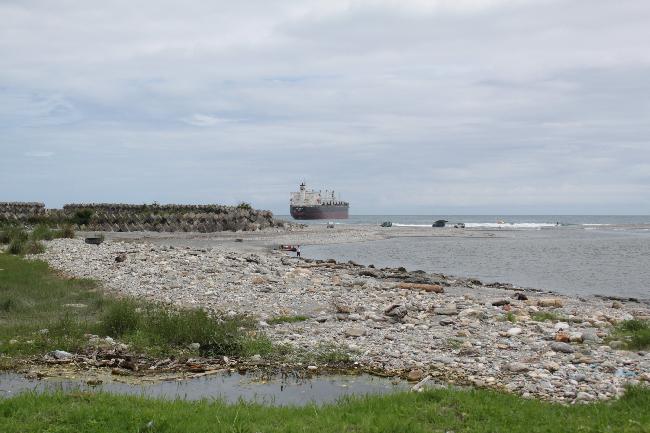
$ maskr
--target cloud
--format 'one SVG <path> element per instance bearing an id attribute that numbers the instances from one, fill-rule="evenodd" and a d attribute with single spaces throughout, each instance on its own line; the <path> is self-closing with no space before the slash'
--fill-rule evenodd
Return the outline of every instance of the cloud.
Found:
<path id="1" fill-rule="evenodd" d="M 0 3 L 0 145 L 9 163 L 0 174 L 0 182 L 21 178 L 12 192 L 16 199 L 37 194 L 52 206 L 75 200 L 187 201 L 253 201 L 262 206 L 285 212 L 288 191 L 303 177 L 315 186 L 339 189 L 358 212 L 413 212 L 461 209 L 478 212 L 529 208 L 586 213 L 625 208 L 633 212 L 650 212 L 650 188 L 644 170 L 650 162 L 650 93 L 649 5 L 640 1 L 568 0 L 293 1 L 201 2 L 143 1 L 134 9 L 127 1 L 103 2 L 68 0 L 56 3 L 33 0 Z M 44 149 L 65 157 L 51 168 L 26 155 Z M 85 183 L 74 180 L 89 166 Z M 38 172 L 42 182 L 29 181 L 29 173 Z"/>
<path id="2" fill-rule="evenodd" d="M 32 152 L 27 152 L 24 154 L 26 157 L 35 158 L 48 158 L 53 156 L 55 152 L 45 151 L 30 151 Z"/>

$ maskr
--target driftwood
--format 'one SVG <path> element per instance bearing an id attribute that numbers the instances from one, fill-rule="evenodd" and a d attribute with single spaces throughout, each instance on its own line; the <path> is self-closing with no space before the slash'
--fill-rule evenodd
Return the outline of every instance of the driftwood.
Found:
<path id="1" fill-rule="evenodd" d="M 422 290 L 428 292 L 440 293 L 444 293 L 444 289 L 441 285 L 435 284 L 429 284 L 409 283 L 401 282 L 396 285 L 395 288 L 404 289 L 409 289 Z"/>

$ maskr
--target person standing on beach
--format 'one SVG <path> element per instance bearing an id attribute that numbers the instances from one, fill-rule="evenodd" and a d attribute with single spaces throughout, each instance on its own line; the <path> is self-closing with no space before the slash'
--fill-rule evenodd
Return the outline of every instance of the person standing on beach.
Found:
<path id="1" fill-rule="evenodd" d="M 299 258 L 300 258 L 301 254 L 300 246 L 297 246 L 296 249 L 296 257 Z"/>

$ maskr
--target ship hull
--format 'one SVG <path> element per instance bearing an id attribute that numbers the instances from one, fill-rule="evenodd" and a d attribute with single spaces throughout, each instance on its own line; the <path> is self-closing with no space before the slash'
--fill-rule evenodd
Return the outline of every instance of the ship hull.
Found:
<path id="1" fill-rule="evenodd" d="M 328 205 L 320 205 L 318 206 L 290 206 L 290 213 L 293 218 L 299 220 L 331 219 L 348 219 L 348 206 Z"/>

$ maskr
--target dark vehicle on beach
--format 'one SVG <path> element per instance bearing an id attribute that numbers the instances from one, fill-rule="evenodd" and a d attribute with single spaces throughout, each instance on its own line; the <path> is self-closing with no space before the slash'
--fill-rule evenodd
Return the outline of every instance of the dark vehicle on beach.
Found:
<path id="1" fill-rule="evenodd" d="M 446 220 L 436 220 L 432 225 L 432 227 L 445 227 L 445 226 L 448 221 Z"/>
<path id="2" fill-rule="evenodd" d="M 386 222 L 382 222 L 380 226 L 383 227 L 392 227 L 392 222 L 388 221 L 384 221 Z"/>

